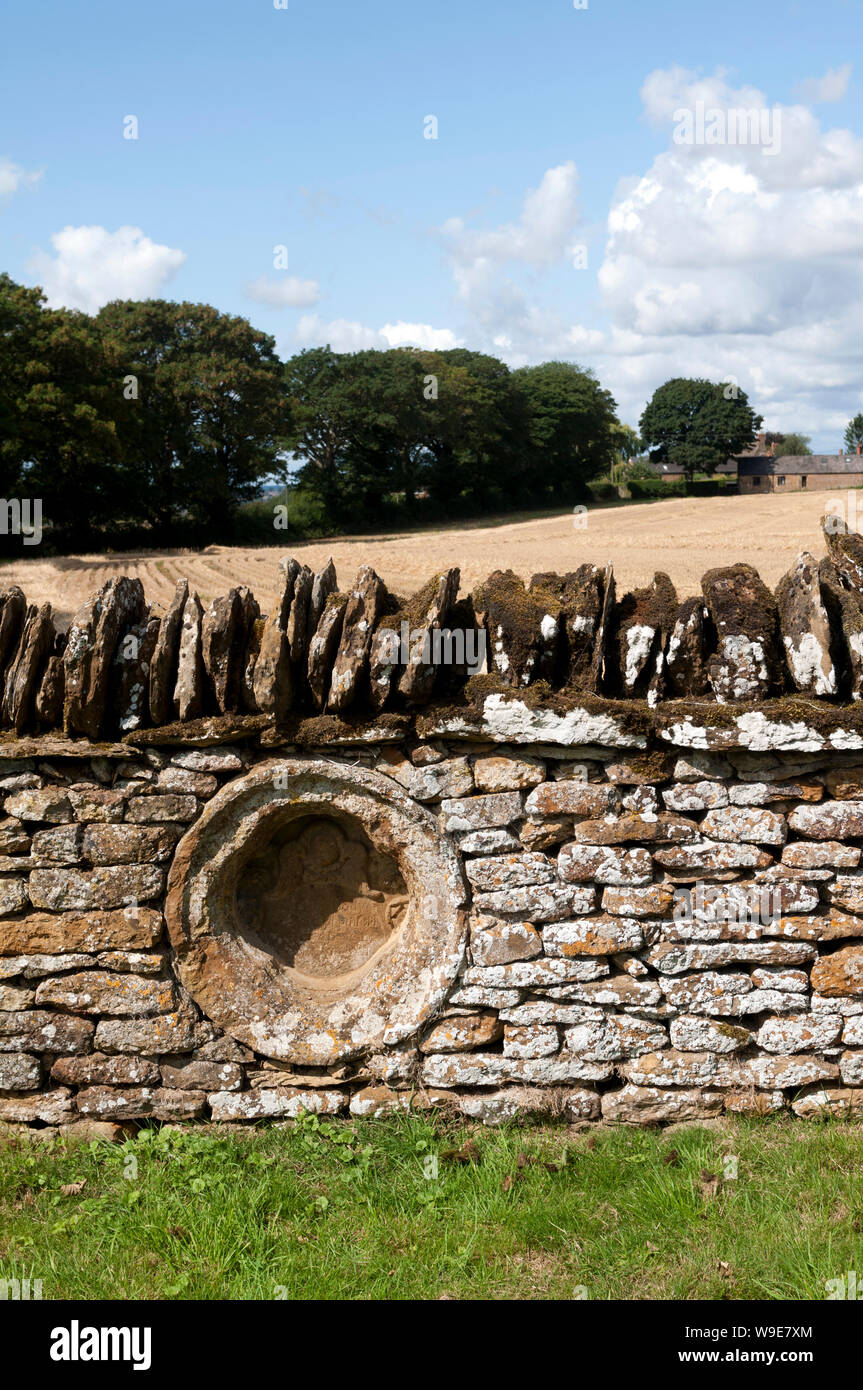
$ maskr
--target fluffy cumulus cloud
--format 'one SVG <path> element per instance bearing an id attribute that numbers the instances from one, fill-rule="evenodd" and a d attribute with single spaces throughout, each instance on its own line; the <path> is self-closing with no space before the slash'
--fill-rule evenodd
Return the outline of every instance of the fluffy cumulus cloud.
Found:
<path id="1" fill-rule="evenodd" d="M 27 171 L 7 157 L 0 156 L 0 199 L 8 197 L 23 189 L 30 188 L 36 185 L 41 177 L 41 172 L 31 172 Z"/>
<path id="2" fill-rule="evenodd" d="M 308 307 L 317 303 L 320 297 L 319 282 L 313 279 L 302 279 L 294 276 L 268 277 L 263 276 L 254 280 L 247 285 L 246 291 L 250 298 L 274 308 L 295 307 Z"/>
<path id="3" fill-rule="evenodd" d="M 460 346 L 461 342 L 451 330 L 420 323 L 388 323 L 378 330 L 368 327 L 360 322 L 339 318 L 326 322 L 314 314 L 301 317 L 294 334 L 294 344 L 301 347 L 329 344 L 336 352 L 351 352 L 369 348 L 384 348 L 408 345 L 428 349 L 444 349 Z"/>
<path id="4" fill-rule="evenodd" d="M 367 348 L 380 348 L 388 345 L 376 330 L 367 327 L 360 322 L 338 317 L 326 323 L 318 315 L 310 314 L 300 318 L 293 335 L 294 344 L 299 348 L 329 344 L 335 352 L 352 352 Z"/>
<path id="5" fill-rule="evenodd" d="M 731 88 L 723 74 L 705 78 L 678 68 L 651 73 L 642 90 L 645 117 L 668 132 L 668 144 L 645 173 L 620 184 L 609 212 L 607 248 L 597 279 L 611 326 L 606 346 L 608 369 L 623 405 L 635 415 L 642 395 L 669 375 L 698 372 L 717 380 L 732 376 L 746 389 L 771 426 L 802 429 L 826 440 L 861 406 L 860 373 L 863 350 L 863 142 L 846 129 L 823 129 L 805 106 L 771 106 L 757 88 Z"/>
<path id="6" fill-rule="evenodd" d="M 439 350 L 462 346 L 466 342 L 498 352 L 514 362 L 530 360 L 537 356 L 574 355 L 599 345 L 601 333 L 561 321 L 558 315 L 533 304 L 516 276 L 540 277 L 548 270 L 570 263 L 581 249 L 574 236 L 580 219 L 578 204 L 578 176 L 575 163 L 569 162 L 546 170 L 536 186 L 525 193 L 516 219 L 488 228 L 478 228 L 462 217 L 451 217 L 438 232 L 450 266 L 465 327 L 463 332 L 406 319 L 387 322 L 378 328 L 340 317 L 327 322 L 314 313 L 302 316 L 294 331 L 292 345 L 301 347 L 329 343 L 337 352 L 407 345 Z"/>
<path id="7" fill-rule="evenodd" d="M 124 226 L 111 233 L 100 225 L 89 226 L 66 227 L 51 238 L 54 254 L 39 252 L 30 262 L 29 269 L 41 285 L 51 307 L 68 307 L 93 312 L 115 298 L 142 299 L 156 296 L 186 261 L 185 252 L 154 242 L 137 227 Z"/>
<path id="8" fill-rule="evenodd" d="M 439 230 L 458 306 L 457 329 L 436 329 L 414 322 L 386 323 L 380 330 L 342 319 L 323 324 L 314 314 L 302 319 L 296 334 L 299 343 L 328 342 L 344 351 L 410 341 L 433 348 L 464 341 L 500 355 L 514 365 L 562 356 L 593 367 L 617 400 L 622 418 L 635 423 L 653 390 L 672 375 L 700 375 L 741 384 L 769 428 L 804 431 L 825 451 L 838 448 L 846 420 L 863 408 L 863 138 L 813 112 L 813 105 L 842 99 L 851 70 L 846 65 L 800 85 L 791 104 L 776 105 L 757 86 L 734 86 L 725 71 L 702 75 L 677 67 L 653 71 L 642 86 L 643 117 L 658 139 L 651 165 L 622 179 L 610 202 L 604 240 L 587 271 L 574 269 L 585 232 L 580 213 L 578 171 L 571 161 L 546 170 L 526 192 L 514 218 L 485 228 L 469 217 L 453 216 Z"/>
<path id="9" fill-rule="evenodd" d="M 537 186 L 526 192 L 518 219 L 485 230 L 472 227 L 459 217 L 450 218 L 439 231 L 449 257 L 457 293 L 466 312 L 488 336 L 527 338 L 538 328 L 530 322 L 534 313 L 513 273 L 526 269 L 536 272 L 546 271 L 576 254 L 574 235 L 579 221 L 577 168 L 572 161 L 547 169 Z"/>
<path id="10" fill-rule="evenodd" d="M 443 350 L 461 346 L 461 342 L 452 330 L 445 328 L 435 328 L 430 325 L 421 323 L 409 323 L 401 321 L 395 323 L 385 323 L 379 332 L 391 347 L 407 345 L 430 350 Z"/>
<path id="11" fill-rule="evenodd" d="M 536 266 L 548 266 L 562 257 L 578 217 L 577 197 L 578 179 L 575 163 L 569 162 L 546 171 L 538 187 L 526 193 L 520 215 L 516 221 L 486 230 L 471 229 L 460 217 L 449 218 L 442 230 L 457 264 L 464 268 L 490 263 L 522 262 Z"/>
<path id="12" fill-rule="evenodd" d="M 623 417 L 635 422 L 656 386 L 673 375 L 697 375 L 740 383 L 771 428 L 800 429 L 825 448 L 837 448 L 844 422 L 863 406 L 863 143 L 851 130 L 820 123 L 811 104 L 842 98 L 850 71 L 840 67 L 799 89 L 795 104 L 775 106 L 756 86 L 733 86 L 724 72 L 703 75 L 676 67 L 652 72 L 642 86 L 643 116 L 661 143 L 651 166 L 620 181 L 609 207 L 604 250 L 589 281 L 600 292 L 586 322 L 567 312 L 567 292 L 560 278 L 579 242 L 578 173 L 570 162 L 548 170 L 525 198 L 517 220 L 483 231 L 453 217 L 442 229 L 456 292 L 467 320 L 463 335 L 516 364 L 561 355 L 594 367 L 616 397 Z"/>

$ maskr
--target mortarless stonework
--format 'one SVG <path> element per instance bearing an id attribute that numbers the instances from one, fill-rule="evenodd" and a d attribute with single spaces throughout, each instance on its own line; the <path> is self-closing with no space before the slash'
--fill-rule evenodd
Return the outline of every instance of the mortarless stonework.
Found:
<path id="1" fill-rule="evenodd" d="M 752 753 L 744 743 L 703 751 L 672 745 L 656 730 L 622 750 L 615 733 L 603 744 L 510 743 L 408 729 L 348 732 L 336 719 L 314 725 L 318 746 L 287 745 L 271 727 L 218 743 L 218 727 L 153 746 L 11 739 L 0 745 L 0 839 L 0 1120 L 54 1126 L 89 1121 L 248 1120 L 295 1117 L 301 1110 L 370 1115 L 405 1106 L 447 1106 L 489 1123 L 529 1116 L 642 1123 L 734 1113 L 857 1114 L 863 1105 L 863 755 L 838 751 Z"/>
<path id="2" fill-rule="evenodd" d="M 710 572 L 701 599 L 677 603 L 666 577 L 618 601 L 610 569 L 535 576 L 527 588 L 511 573 L 493 575 L 473 599 L 458 599 L 458 571 L 434 577 L 411 601 L 398 599 L 366 568 L 349 594 L 338 594 L 333 566 L 316 576 L 293 560 L 284 566 L 279 612 L 265 616 L 245 588 L 203 607 L 183 582 L 168 614 L 148 610 L 139 585 L 111 580 L 76 616 L 66 645 L 17 589 L 0 597 L 0 1121 L 39 1125 L 293 1118 L 303 1111 L 371 1115 L 409 1106 L 444 1106 L 491 1124 L 540 1114 L 584 1122 L 650 1123 L 731 1113 L 856 1116 L 863 1108 L 863 730 L 857 617 L 863 545 L 856 536 L 828 537 L 830 561 L 803 556 L 772 596 L 747 565 Z M 380 637 L 406 624 L 421 637 L 485 635 L 488 670 L 471 672 L 456 641 L 454 662 L 436 665 L 419 646 L 400 656 Z"/>

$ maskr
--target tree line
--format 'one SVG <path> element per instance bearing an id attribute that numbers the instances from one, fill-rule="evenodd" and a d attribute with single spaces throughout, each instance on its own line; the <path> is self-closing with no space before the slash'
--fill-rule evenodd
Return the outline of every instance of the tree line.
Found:
<path id="1" fill-rule="evenodd" d="M 94 316 L 67 309 L 48 309 L 40 289 L 18 285 L 0 274 L 0 481 L 4 498 L 20 496 L 41 498 L 46 535 L 58 549 L 104 541 L 154 544 L 222 538 L 239 506 L 259 493 L 262 479 L 275 468 L 290 420 L 274 341 L 244 321 L 203 305 L 151 301 L 110 303 Z"/>
<path id="2" fill-rule="evenodd" d="M 0 487 L 3 497 L 41 498 L 45 535 L 52 547 L 193 544 L 249 538 L 248 503 L 285 485 L 288 529 L 339 530 L 389 519 L 456 516 L 531 505 L 574 503 L 585 497 L 589 481 L 608 473 L 624 435 L 613 398 L 590 371 L 562 361 L 511 370 L 496 357 L 462 348 L 434 352 L 408 348 L 337 353 L 327 347 L 308 349 L 282 363 L 272 337 L 208 305 L 153 300 L 112 302 L 95 314 L 47 307 L 43 293 L 0 274 Z M 259 503 L 260 540 L 271 539 L 277 505 Z"/>
<path id="3" fill-rule="evenodd" d="M 590 369 L 559 360 L 512 369 L 494 356 L 464 348 L 435 351 L 408 347 L 340 353 L 327 346 L 304 350 L 282 362 L 272 337 L 208 305 L 155 300 L 111 302 L 95 314 L 48 307 L 42 292 L 0 274 L 0 489 L 3 499 L 40 499 L 43 534 L 51 550 L 273 541 L 274 526 L 296 537 L 581 502 L 596 494 L 595 480 L 651 476 L 664 461 L 680 463 L 690 483 L 753 443 L 761 421 L 736 383 L 684 378 L 670 379 L 655 391 L 635 429 L 619 422 L 615 401 Z M 863 418 L 856 417 L 845 438 L 849 444 L 863 438 Z M 0 515 L 0 548 L 14 551 Z M 809 447 L 804 436 L 786 436 L 788 446 Z"/>

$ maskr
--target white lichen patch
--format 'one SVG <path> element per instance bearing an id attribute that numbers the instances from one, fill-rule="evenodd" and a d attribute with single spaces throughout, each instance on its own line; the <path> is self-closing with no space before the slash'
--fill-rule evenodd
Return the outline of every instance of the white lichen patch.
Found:
<path id="1" fill-rule="evenodd" d="M 627 643 L 624 678 L 626 688 L 632 688 L 640 675 L 647 660 L 655 637 L 655 629 L 647 625 L 636 625 L 629 628 L 626 635 Z"/>
<path id="2" fill-rule="evenodd" d="M 807 632 L 795 641 L 787 636 L 783 639 L 792 676 L 799 689 L 813 691 L 816 696 L 835 695 L 837 687 L 836 673 L 827 651 L 813 632 Z"/>

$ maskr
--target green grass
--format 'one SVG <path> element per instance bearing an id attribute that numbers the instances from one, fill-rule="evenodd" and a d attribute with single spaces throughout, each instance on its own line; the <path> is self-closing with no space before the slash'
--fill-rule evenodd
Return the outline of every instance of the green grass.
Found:
<path id="1" fill-rule="evenodd" d="M 718 1128 L 694 1126 L 670 1131 L 525 1129 L 481 1130 L 435 1114 L 336 1124 L 304 1116 L 296 1126 L 228 1132 L 145 1129 L 122 1146 L 16 1139 L 0 1147 L 0 1278 L 41 1278 L 43 1299 L 461 1299 L 825 1299 L 825 1281 L 863 1267 L 863 1128 L 845 1124 L 734 1120 Z"/>

